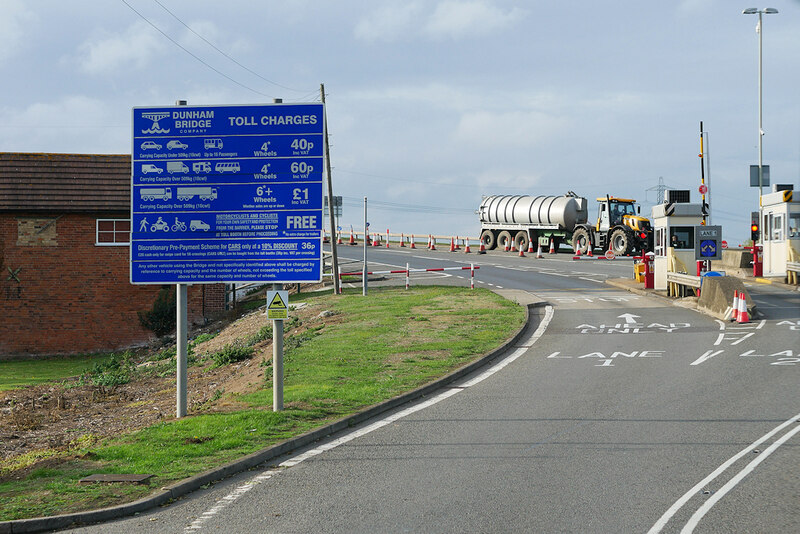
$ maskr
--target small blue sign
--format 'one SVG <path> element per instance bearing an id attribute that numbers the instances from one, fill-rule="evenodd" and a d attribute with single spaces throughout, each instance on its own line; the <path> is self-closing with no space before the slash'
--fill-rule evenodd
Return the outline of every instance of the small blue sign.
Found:
<path id="1" fill-rule="evenodd" d="M 717 256 L 717 242 L 713 240 L 705 240 L 701 241 L 700 248 L 700 254 L 702 257 L 709 258 Z"/>
<path id="2" fill-rule="evenodd" d="M 131 204 L 131 282 L 137 284 L 244 282 L 296 283 L 321 281 L 323 210 L 323 105 L 314 103 L 235 106 L 183 106 L 133 109 L 133 138 Z"/>

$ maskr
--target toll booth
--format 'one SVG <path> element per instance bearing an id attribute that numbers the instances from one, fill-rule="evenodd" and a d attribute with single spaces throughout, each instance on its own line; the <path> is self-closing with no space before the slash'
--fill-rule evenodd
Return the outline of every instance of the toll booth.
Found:
<path id="1" fill-rule="evenodd" d="M 800 198 L 794 194 L 792 189 L 774 191 L 761 197 L 761 238 L 763 246 L 763 276 L 783 276 L 787 274 L 786 267 L 787 262 L 800 262 Z"/>
<path id="2" fill-rule="evenodd" d="M 693 204 L 686 202 L 668 202 L 652 207 L 652 215 L 654 230 L 654 290 L 667 290 L 667 271 L 695 275 L 696 271 L 696 258 L 695 227 L 703 223 L 703 204 Z"/>

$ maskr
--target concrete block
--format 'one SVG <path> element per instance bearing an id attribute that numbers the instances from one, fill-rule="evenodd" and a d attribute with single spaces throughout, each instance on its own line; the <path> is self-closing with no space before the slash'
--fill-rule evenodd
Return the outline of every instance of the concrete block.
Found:
<path id="1" fill-rule="evenodd" d="M 746 296 L 747 307 L 749 315 L 752 319 L 756 311 L 756 305 L 746 290 L 742 280 L 734 277 L 725 276 L 723 277 L 704 277 L 702 282 L 701 293 L 697 303 L 698 307 L 710 315 L 724 320 L 727 309 L 732 306 L 733 301 L 734 291 L 744 292 Z"/>

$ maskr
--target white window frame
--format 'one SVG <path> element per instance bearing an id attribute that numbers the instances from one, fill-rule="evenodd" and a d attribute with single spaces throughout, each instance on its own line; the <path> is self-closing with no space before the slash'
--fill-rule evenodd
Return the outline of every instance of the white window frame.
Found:
<path id="1" fill-rule="evenodd" d="M 117 232 L 122 233 L 122 230 L 116 231 L 116 224 L 119 222 L 124 222 L 128 223 L 130 229 L 130 219 L 96 219 L 96 233 L 95 246 L 130 246 L 130 231 L 128 231 L 128 238 L 126 242 L 100 242 L 99 237 L 101 232 L 99 228 L 101 222 L 114 222 L 114 230 L 110 232 L 108 231 L 103 231 L 103 234 L 112 233 L 116 236 Z"/>
<path id="2" fill-rule="evenodd" d="M 783 214 L 774 214 L 772 233 L 772 241 L 784 241 L 784 228 L 783 224 L 784 220 Z"/>

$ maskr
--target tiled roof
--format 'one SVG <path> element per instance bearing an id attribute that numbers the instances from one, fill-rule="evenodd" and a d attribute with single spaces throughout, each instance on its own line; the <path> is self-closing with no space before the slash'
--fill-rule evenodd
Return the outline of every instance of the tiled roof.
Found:
<path id="1" fill-rule="evenodd" d="M 0 153 L 0 211 L 33 211 L 66 212 L 130 211 L 131 155 L 119 155 L 48 154 L 44 153 Z"/>

